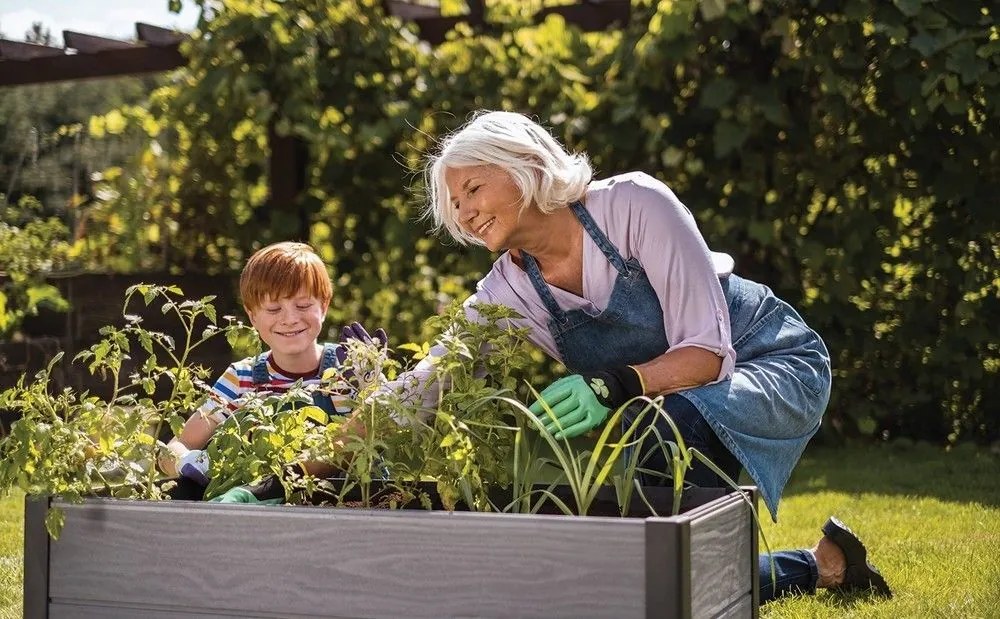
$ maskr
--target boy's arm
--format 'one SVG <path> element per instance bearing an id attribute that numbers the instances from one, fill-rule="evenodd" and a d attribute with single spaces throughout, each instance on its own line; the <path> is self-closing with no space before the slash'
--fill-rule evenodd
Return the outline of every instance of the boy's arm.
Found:
<path id="1" fill-rule="evenodd" d="M 204 449 L 218 426 L 228 415 L 235 401 L 241 394 L 237 363 L 228 367 L 207 392 L 208 398 L 201 406 L 185 423 L 180 433 L 168 442 L 165 453 L 158 461 L 159 469 L 168 476 L 174 477 L 181 473 L 178 468 L 181 459 L 188 455 L 191 451 Z"/>
<path id="2" fill-rule="evenodd" d="M 213 418 L 198 411 L 188 419 L 179 435 L 171 439 L 166 446 L 167 452 L 159 460 L 159 467 L 167 476 L 174 477 L 178 475 L 177 464 L 190 450 L 204 449 L 219 423 Z"/>

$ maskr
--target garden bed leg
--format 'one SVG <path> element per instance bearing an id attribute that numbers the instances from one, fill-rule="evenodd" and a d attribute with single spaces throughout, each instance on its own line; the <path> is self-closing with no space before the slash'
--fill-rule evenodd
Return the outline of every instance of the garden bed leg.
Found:
<path id="1" fill-rule="evenodd" d="M 25 497 L 24 526 L 24 560 L 23 615 L 25 619 L 47 619 L 48 615 L 49 554 L 50 540 L 45 527 L 45 518 L 50 502 L 49 497 Z"/>

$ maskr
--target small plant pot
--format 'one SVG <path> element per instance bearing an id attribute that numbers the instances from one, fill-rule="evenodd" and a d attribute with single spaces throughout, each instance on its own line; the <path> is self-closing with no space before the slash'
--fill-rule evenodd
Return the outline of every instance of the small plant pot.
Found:
<path id="1" fill-rule="evenodd" d="M 620 517 L 371 509 L 301 506 L 272 507 L 177 501 L 148 502 L 95 498 L 73 505 L 49 497 L 25 502 L 25 547 L 24 616 L 30 619 L 49 617 L 100 618 L 200 616 L 394 617 L 744 617 L 757 615 L 757 533 L 750 507 L 737 492 L 703 491 L 689 493 L 685 511 L 676 516 Z M 46 512 L 54 505 L 65 511 L 65 525 L 58 540 L 49 539 L 44 526 Z M 666 495 L 653 488 L 646 496 Z M 755 501 L 755 490 L 743 489 Z"/>

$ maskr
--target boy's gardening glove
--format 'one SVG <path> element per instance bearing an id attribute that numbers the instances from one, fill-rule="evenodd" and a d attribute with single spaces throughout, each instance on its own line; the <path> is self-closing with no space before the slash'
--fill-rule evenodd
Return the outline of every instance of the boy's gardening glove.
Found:
<path id="1" fill-rule="evenodd" d="M 203 486 L 207 486 L 210 480 L 208 475 L 209 461 L 208 454 L 202 450 L 190 450 L 182 457 L 177 461 L 177 469 L 178 475 L 185 477 Z"/>
<path id="2" fill-rule="evenodd" d="M 362 390 L 376 382 L 380 382 L 382 377 L 381 368 L 387 357 L 388 336 L 384 329 L 378 328 L 371 334 L 358 322 L 354 322 L 347 326 L 343 327 L 336 353 L 339 362 L 342 367 L 346 366 L 343 372 L 343 377 L 350 383 Z M 358 343 L 365 346 L 352 350 Z"/>
<path id="3" fill-rule="evenodd" d="M 603 424 L 611 410 L 616 409 L 635 397 L 642 395 L 645 390 L 641 377 L 636 369 L 629 365 L 611 370 L 580 373 L 559 379 L 541 392 L 540 399 L 528 407 L 542 422 L 546 430 L 559 440 L 577 437 Z M 543 400 L 550 412 L 543 406 Z"/>
<path id="4" fill-rule="evenodd" d="M 272 505 L 280 504 L 285 501 L 286 493 L 285 482 L 289 483 L 302 476 L 304 472 L 299 463 L 286 466 L 280 477 L 272 474 L 267 476 L 259 482 L 255 484 L 234 487 L 222 494 L 210 500 L 210 502 L 231 503 L 242 503 Z"/>

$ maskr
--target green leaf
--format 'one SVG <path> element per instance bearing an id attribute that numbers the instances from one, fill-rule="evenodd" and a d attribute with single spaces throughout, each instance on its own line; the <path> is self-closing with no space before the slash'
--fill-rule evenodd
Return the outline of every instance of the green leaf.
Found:
<path id="1" fill-rule="evenodd" d="M 726 156 L 742 147 L 749 135 L 749 128 L 744 125 L 740 125 L 728 120 L 720 120 L 715 126 L 713 140 L 715 155 L 720 158 Z"/>
<path id="2" fill-rule="evenodd" d="M 914 17 L 920 13 L 922 8 L 923 0 L 893 0 L 893 4 L 907 17 Z"/>
<path id="3" fill-rule="evenodd" d="M 974 84 L 978 79 L 988 68 L 987 63 L 977 56 L 975 46 L 972 41 L 962 41 L 949 48 L 945 64 L 946 68 L 960 75 L 962 82 L 967 85 Z"/>
<path id="4" fill-rule="evenodd" d="M 918 33 L 910 39 L 910 46 L 918 51 L 923 57 L 928 58 L 935 54 L 938 51 L 940 44 L 938 37 L 931 34 L 926 31 L 921 29 Z"/>
<path id="5" fill-rule="evenodd" d="M 725 77 L 721 77 L 711 81 L 704 88 L 701 95 L 700 104 L 705 107 L 712 109 L 719 109 L 729 103 L 737 90 L 737 85 L 735 81 Z"/>

